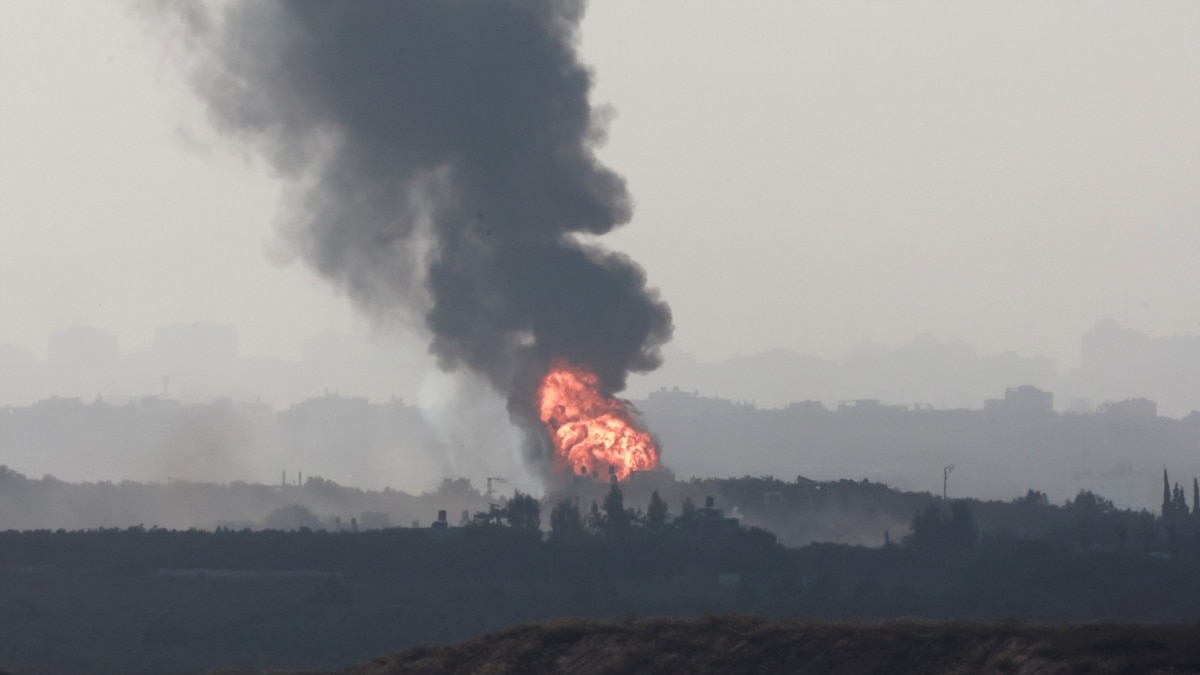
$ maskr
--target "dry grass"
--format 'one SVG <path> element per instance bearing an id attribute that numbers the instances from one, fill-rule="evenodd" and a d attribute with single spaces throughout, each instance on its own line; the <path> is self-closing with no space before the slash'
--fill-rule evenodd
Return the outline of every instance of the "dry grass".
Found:
<path id="1" fill-rule="evenodd" d="M 1158 673 L 1200 673 L 1200 625 L 1176 626 L 1096 624 L 1047 626 L 1008 622 L 942 622 L 906 620 L 879 622 L 832 622 L 764 619 L 740 615 L 691 619 L 650 618 L 615 621 L 559 620 L 527 624 L 455 645 L 416 648 L 339 671 L 339 675 L 396 675 L 412 673 L 465 673 L 481 675 L 661 673 L 725 674 L 796 673 L 864 674 L 869 673 L 967 674 L 972 673 L 1103 675 L 1148 675 Z"/>

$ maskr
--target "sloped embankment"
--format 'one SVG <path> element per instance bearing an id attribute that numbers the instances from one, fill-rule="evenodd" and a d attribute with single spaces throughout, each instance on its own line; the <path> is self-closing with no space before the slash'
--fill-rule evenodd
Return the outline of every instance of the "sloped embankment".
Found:
<path id="1" fill-rule="evenodd" d="M 1008 622 L 995 623 L 900 620 L 881 622 L 826 622 L 725 616 L 694 619 L 651 618 L 616 621 L 559 620 L 527 624 L 454 645 L 416 648 L 339 671 L 339 675 L 395 675 L 411 673 L 471 673 L 486 674 L 569 673 L 577 675 L 620 673 L 928 673 L 1148 674 L 1157 673 L 1200 673 L 1200 624 L 1169 626 L 1101 624 L 1045 626 Z"/>

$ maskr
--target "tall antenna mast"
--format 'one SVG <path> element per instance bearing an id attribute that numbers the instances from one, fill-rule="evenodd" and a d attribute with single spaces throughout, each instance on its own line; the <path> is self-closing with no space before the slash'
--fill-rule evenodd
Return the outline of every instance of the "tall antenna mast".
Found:
<path id="1" fill-rule="evenodd" d="M 947 501 L 947 489 L 948 477 L 955 467 L 954 464 L 949 464 L 944 467 L 943 474 L 943 501 Z"/>

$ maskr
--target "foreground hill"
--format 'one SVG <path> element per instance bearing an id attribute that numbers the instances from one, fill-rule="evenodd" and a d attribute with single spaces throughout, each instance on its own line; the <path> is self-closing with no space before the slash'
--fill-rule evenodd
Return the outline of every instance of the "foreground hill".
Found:
<path id="1" fill-rule="evenodd" d="M 618 621 L 560 620 L 527 624 L 450 646 L 415 648 L 327 675 L 395 675 L 411 673 L 477 673 L 481 674 L 570 673 L 578 675 L 620 673 L 1098 673 L 1127 674 L 1200 673 L 1200 625 L 1172 626 L 1101 624 L 1042 626 L 1010 622 L 992 623 L 901 620 L 881 622 L 827 622 L 726 616 L 695 619 L 633 619 Z"/>

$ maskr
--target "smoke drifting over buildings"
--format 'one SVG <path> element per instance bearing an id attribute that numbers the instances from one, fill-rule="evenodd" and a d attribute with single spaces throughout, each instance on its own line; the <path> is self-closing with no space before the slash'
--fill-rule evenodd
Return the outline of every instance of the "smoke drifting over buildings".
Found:
<path id="1" fill-rule="evenodd" d="M 603 118 L 588 103 L 592 77 L 576 55 L 577 30 L 585 3 L 538 0 L 526 2 L 234 3 L 218 16 L 207 16 L 195 6 L 174 15 L 186 16 L 195 57 L 193 81 L 219 131 L 252 146 L 286 181 L 288 191 L 281 212 L 281 230 L 296 252 L 374 316 L 420 318 L 431 337 L 431 350 L 445 369 L 469 369 L 506 396 L 519 419 L 549 359 L 560 356 L 594 368 L 608 392 L 623 390 L 628 372 L 654 369 L 673 328 L 669 309 L 647 285 L 643 271 L 627 257 L 579 241 L 574 235 L 600 235 L 631 219 L 631 201 L 622 178 L 598 162 L 593 150 L 603 139 Z"/>

